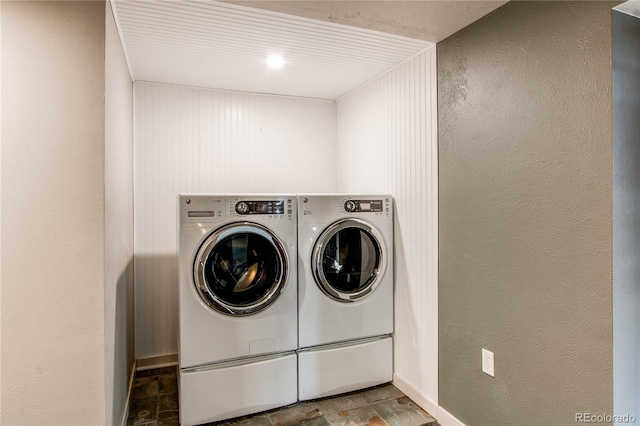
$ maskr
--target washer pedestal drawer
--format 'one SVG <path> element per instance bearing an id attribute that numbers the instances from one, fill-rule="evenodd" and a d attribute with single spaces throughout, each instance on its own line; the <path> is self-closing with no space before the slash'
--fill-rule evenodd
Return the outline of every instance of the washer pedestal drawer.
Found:
<path id="1" fill-rule="evenodd" d="M 299 391 L 298 396 L 301 401 L 329 396 L 365 388 L 389 382 L 392 380 L 393 369 L 392 352 L 392 337 L 386 337 L 349 342 L 300 350 L 298 356 Z"/>
<path id="2" fill-rule="evenodd" d="M 222 420 L 259 412 L 291 404 L 297 402 L 297 366 L 295 353 L 288 353 L 228 362 L 197 368 L 181 370 L 179 375 L 180 421 L 181 426 L 195 425 Z"/>

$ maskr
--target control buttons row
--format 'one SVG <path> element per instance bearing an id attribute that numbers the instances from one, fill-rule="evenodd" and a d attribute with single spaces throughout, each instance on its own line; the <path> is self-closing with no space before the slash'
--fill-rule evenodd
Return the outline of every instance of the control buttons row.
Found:
<path id="1" fill-rule="evenodd" d="M 349 213 L 381 213 L 384 211 L 383 206 L 386 207 L 386 211 L 389 211 L 388 199 L 385 199 L 384 204 L 382 199 L 372 200 L 357 200 L 349 200 L 345 201 L 343 206 L 345 211 Z"/>
<path id="2" fill-rule="evenodd" d="M 240 201 L 235 204 L 234 208 L 236 213 L 242 215 L 283 215 L 287 209 L 292 211 L 292 200 L 288 199 L 286 209 L 284 200 L 274 200 L 252 201 Z"/>

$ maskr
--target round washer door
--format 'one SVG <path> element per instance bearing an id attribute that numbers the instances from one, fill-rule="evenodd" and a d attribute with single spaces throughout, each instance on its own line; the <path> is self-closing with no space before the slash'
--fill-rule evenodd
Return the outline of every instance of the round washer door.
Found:
<path id="1" fill-rule="evenodd" d="M 386 247 L 382 236 L 377 229 L 365 221 L 357 219 L 344 219 L 334 223 L 324 230 L 318 239 L 312 253 L 312 267 L 315 280 L 321 290 L 332 299 L 342 302 L 352 302 L 361 299 L 370 293 L 377 287 L 385 273 L 386 265 Z"/>
<path id="2" fill-rule="evenodd" d="M 247 222 L 239 222 L 222 227 L 210 234 L 199 248 L 194 261 L 194 280 L 197 291 L 204 302 L 211 308 L 223 314 L 231 316 L 244 316 L 254 314 L 264 310 L 277 300 L 287 282 L 288 265 L 285 247 L 279 238 L 263 225 Z"/>

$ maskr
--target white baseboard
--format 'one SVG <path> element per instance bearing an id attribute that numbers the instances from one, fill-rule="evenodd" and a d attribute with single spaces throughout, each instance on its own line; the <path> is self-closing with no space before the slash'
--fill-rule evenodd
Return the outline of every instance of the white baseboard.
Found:
<path id="1" fill-rule="evenodd" d="M 443 408 L 439 406 L 438 411 L 438 415 L 437 419 L 439 424 L 443 426 L 465 426 L 463 423 Z"/>
<path id="2" fill-rule="evenodd" d="M 422 394 L 422 393 L 406 380 L 394 372 L 393 379 L 393 384 L 401 391 L 415 402 L 422 408 L 435 418 L 441 426 L 465 426 L 463 423 L 436 403 Z"/>
<path id="3" fill-rule="evenodd" d="M 137 364 L 135 359 L 133 363 L 130 374 L 127 393 L 126 401 L 125 403 L 123 417 L 121 422 L 121 426 L 126 426 L 129 414 L 130 406 L 130 402 L 132 390 L 136 369 Z"/>
<path id="4" fill-rule="evenodd" d="M 438 420 L 438 405 L 428 398 L 422 395 L 422 393 L 406 380 L 394 372 L 393 379 L 393 384 L 401 391 L 415 402 L 432 416 Z"/>
<path id="5" fill-rule="evenodd" d="M 150 369 L 167 367 L 170 366 L 174 366 L 178 364 L 178 354 L 170 354 L 147 358 L 137 359 L 137 371 L 149 370 Z"/>

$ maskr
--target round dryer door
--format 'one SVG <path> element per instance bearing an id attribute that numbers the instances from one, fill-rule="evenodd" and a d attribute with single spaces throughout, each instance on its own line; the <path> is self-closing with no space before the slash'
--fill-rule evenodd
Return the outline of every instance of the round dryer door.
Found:
<path id="1" fill-rule="evenodd" d="M 386 248 L 381 234 L 371 225 L 363 220 L 353 219 L 346 219 L 333 223 L 319 236 L 312 254 L 312 266 L 315 279 L 321 290 L 332 299 L 342 302 L 351 302 L 356 301 L 364 297 L 375 289 L 384 275 L 386 267 Z"/>
<path id="2" fill-rule="evenodd" d="M 194 265 L 194 279 L 197 290 L 203 301 L 211 308 L 221 313 L 232 316 L 241 316 L 255 314 L 267 308 L 278 298 L 286 282 L 288 269 L 286 250 L 280 239 L 264 226 L 247 222 L 229 224 L 215 231 L 207 237 L 196 254 Z"/>

